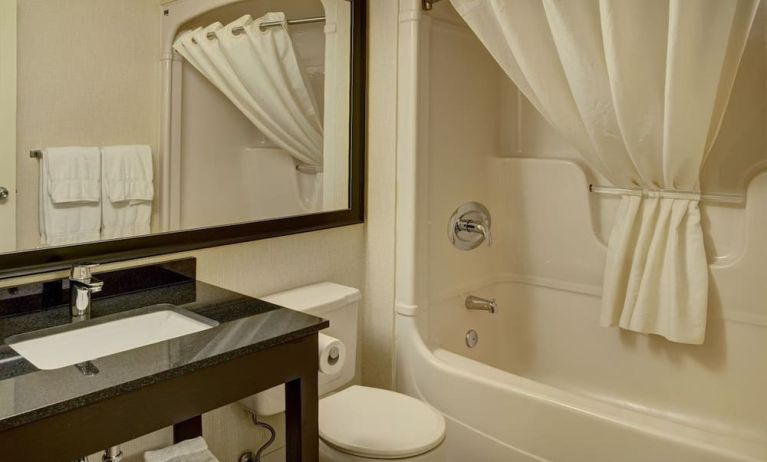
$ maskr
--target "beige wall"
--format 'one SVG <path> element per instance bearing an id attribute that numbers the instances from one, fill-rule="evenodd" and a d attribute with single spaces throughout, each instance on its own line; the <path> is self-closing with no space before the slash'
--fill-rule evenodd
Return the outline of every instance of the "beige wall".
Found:
<path id="1" fill-rule="evenodd" d="M 187 256 L 197 256 L 200 279 L 229 289 L 256 296 L 319 281 L 329 280 L 363 289 L 361 382 L 376 386 L 391 387 L 392 375 L 394 236 L 394 166 L 396 71 L 395 65 L 397 14 L 396 1 L 372 1 L 369 5 L 370 30 L 369 67 L 368 175 L 366 224 L 160 257 L 106 266 L 107 269 Z M 36 229 L 36 200 L 30 199 L 37 186 L 36 162 L 28 158 L 27 149 L 48 144 L 85 143 L 79 135 L 88 135 L 87 128 L 72 127 L 69 120 L 51 120 L 43 111 L 47 102 L 67 107 L 72 101 L 51 74 L 33 75 L 28 63 L 21 77 L 40 81 L 54 88 L 32 96 L 36 99 L 19 115 L 24 126 L 49 135 L 25 135 L 18 148 L 20 162 L 34 166 L 19 172 L 20 183 L 26 183 L 26 202 L 23 207 L 34 212 L 19 223 L 19 229 Z M 234 461 L 243 450 L 255 450 L 264 440 L 264 432 L 255 428 L 237 406 L 228 406 L 204 416 L 204 431 L 211 447 L 222 461 Z M 118 106 L 112 127 L 132 140 L 138 136 L 152 137 L 150 144 L 155 144 L 157 122 L 141 112 L 147 103 L 135 101 L 126 102 L 124 93 L 117 100 L 127 106 Z M 108 5 L 125 10 L 147 2 L 146 12 L 122 12 L 138 22 L 142 14 L 150 15 L 152 0 L 88 0 L 93 8 L 83 11 L 67 8 L 60 14 L 96 18 Z M 147 449 L 161 447 L 171 442 L 170 430 L 166 429 L 125 444 L 126 462 L 141 461 L 140 453 Z M 29 281 L 67 276 L 64 272 L 0 281 L 0 286 L 10 286 Z M 78 98 L 92 98 L 95 104 L 103 98 L 114 99 L 101 88 L 89 89 L 84 85 Z M 65 0 L 20 0 L 21 9 L 44 4 L 55 8 L 71 4 Z M 152 69 L 150 76 L 131 74 L 131 80 L 141 82 L 147 88 L 160 82 Z M 77 116 L 95 124 L 98 118 L 84 107 L 77 107 Z M 98 145 L 105 136 L 112 142 L 111 134 L 96 133 L 90 142 Z M 46 24 L 51 25 L 55 15 L 41 13 Z M 157 101 L 156 96 L 138 95 L 139 100 Z M 101 23 L 97 28 L 102 33 L 114 33 Z M 98 66 L 93 72 L 118 72 Z M 21 21 L 30 29 L 32 18 L 28 16 Z M 122 30 L 124 36 L 135 36 L 135 31 Z M 104 112 L 112 107 L 112 103 L 100 106 Z M 39 36 L 34 46 L 46 45 Z M 71 83 L 74 76 L 65 76 Z M 279 428 L 281 422 L 272 420 Z M 142 60 L 150 57 L 135 56 Z"/>
<path id="2" fill-rule="evenodd" d="M 9 197 L 0 202 L 0 251 L 11 251 L 16 249 L 16 230 L 15 226 L 16 188 L 15 162 L 16 138 L 16 77 L 17 71 L 16 62 L 17 48 L 16 25 L 16 15 L 17 9 L 15 0 L 0 0 L 0 186 L 5 187 L 10 193 Z"/>
<path id="3" fill-rule="evenodd" d="M 369 1 L 368 111 L 367 206 L 366 246 L 367 268 L 365 291 L 362 375 L 363 383 L 373 386 L 389 388 L 393 387 L 394 275 L 395 214 L 396 200 L 395 192 L 396 102 L 398 1 Z"/>

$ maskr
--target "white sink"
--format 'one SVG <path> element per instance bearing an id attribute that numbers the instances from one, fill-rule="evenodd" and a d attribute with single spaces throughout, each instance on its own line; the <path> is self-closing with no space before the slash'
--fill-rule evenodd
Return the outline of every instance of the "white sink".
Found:
<path id="1" fill-rule="evenodd" d="M 82 328 L 75 324 L 12 336 L 5 341 L 9 346 L 39 369 L 46 370 L 57 369 L 197 332 L 212 328 L 219 323 L 172 305 L 157 305 L 150 307 L 82 322 Z"/>

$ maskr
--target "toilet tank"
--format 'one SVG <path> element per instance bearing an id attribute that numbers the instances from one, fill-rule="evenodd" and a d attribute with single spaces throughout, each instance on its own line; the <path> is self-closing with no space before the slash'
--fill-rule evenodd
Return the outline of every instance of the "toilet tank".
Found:
<path id="1" fill-rule="evenodd" d="M 323 396 L 348 384 L 354 379 L 356 367 L 357 338 L 359 303 L 361 295 L 358 289 L 352 288 L 329 282 L 323 282 L 278 293 L 260 298 L 265 301 L 326 319 L 330 322 L 330 326 L 321 332 L 342 341 L 345 345 L 347 354 L 345 364 L 338 373 L 331 375 L 318 373 L 319 396 Z M 268 416 L 285 412 L 284 384 L 239 401 L 239 402 L 258 416 Z"/>

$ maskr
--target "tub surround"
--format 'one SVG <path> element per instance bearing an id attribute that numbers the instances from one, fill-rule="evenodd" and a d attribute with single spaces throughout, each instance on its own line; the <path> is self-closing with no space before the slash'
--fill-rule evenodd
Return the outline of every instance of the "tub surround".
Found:
<path id="1" fill-rule="evenodd" d="M 316 439 L 305 436 L 317 428 L 301 423 L 301 413 L 307 419 L 316 414 L 316 333 L 329 325 L 324 320 L 194 280 L 195 264 L 193 258 L 176 262 L 98 274 L 105 283 L 105 292 L 94 297 L 91 323 L 103 317 L 158 304 L 169 303 L 219 323 L 210 329 L 89 361 L 99 373 L 87 376 L 75 366 L 52 370 L 39 370 L 7 345 L 0 346 L 0 428 L 0 453 L 13 455 L 13 460 L 77 457 L 170 425 L 175 425 L 176 440 L 199 433 L 199 415 L 245 396 L 280 383 L 288 383 L 288 443 Z M 41 329 L 71 325 L 68 303 L 68 281 L 54 281 L 4 289 L 0 295 L 0 335 L 4 338 Z"/>
<path id="2" fill-rule="evenodd" d="M 513 461 L 749 461 L 767 461 L 765 406 L 766 367 L 757 357 L 767 346 L 764 327 L 765 196 L 764 28 L 765 10 L 761 7 L 738 73 L 721 131 L 701 174 L 701 189 L 707 193 L 747 194 L 745 207 L 702 206 L 704 235 L 709 253 L 709 301 L 706 342 L 701 346 L 678 345 L 660 338 L 599 327 L 599 320 L 605 252 L 619 201 L 589 193 L 589 184 L 605 183 L 520 93 L 448 2 L 439 2 L 430 13 L 422 13 L 418 0 L 399 1 L 397 148 L 396 319 L 396 389 L 429 402 L 446 416 L 448 427 L 447 451 L 454 460 Z M 456 207 L 469 200 L 485 203 L 493 216 L 494 247 L 460 252 L 445 237 L 445 226 Z M 467 295 L 498 299 L 497 314 L 468 311 L 464 305 Z M 466 346 L 466 334 L 473 329 L 480 340 L 474 347 Z"/>

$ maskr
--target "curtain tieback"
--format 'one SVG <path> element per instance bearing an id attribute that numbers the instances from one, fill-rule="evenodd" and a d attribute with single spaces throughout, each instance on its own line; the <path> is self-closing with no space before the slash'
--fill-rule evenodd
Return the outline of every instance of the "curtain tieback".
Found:
<path id="1" fill-rule="evenodd" d="M 668 198 L 672 199 L 700 201 L 712 203 L 727 204 L 739 206 L 745 205 L 746 199 L 745 194 L 736 194 L 726 193 L 708 194 L 692 191 L 657 190 L 647 189 L 636 189 L 607 186 L 602 186 L 589 184 L 589 192 L 605 195 L 620 196 L 636 196 L 650 198 Z"/>
<path id="2" fill-rule="evenodd" d="M 671 199 L 690 200 L 701 201 L 701 193 L 692 191 L 659 190 L 647 189 L 642 189 L 640 190 L 636 190 L 636 194 L 630 194 L 640 196 L 644 198 L 660 198 Z"/>
<path id="3" fill-rule="evenodd" d="M 637 196 L 645 198 L 664 198 L 686 200 L 695 200 L 699 201 L 703 199 L 703 195 L 699 192 L 655 189 L 639 189 L 608 186 L 601 186 L 590 184 L 589 191 L 593 193 L 622 196 Z"/>
<path id="4" fill-rule="evenodd" d="M 313 165 L 305 163 L 297 163 L 296 166 L 296 170 L 302 173 L 318 174 L 323 172 L 323 167 L 319 165 Z"/>

